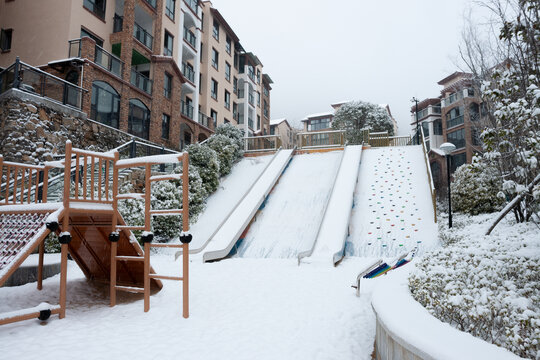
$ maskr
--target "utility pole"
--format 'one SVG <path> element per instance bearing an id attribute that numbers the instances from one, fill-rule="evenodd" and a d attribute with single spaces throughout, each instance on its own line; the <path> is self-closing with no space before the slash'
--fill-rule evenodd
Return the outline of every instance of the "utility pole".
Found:
<path id="1" fill-rule="evenodd" d="M 417 98 L 413 97 L 410 101 L 415 103 L 415 109 L 416 127 L 416 131 L 417 145 L 420 145 L 419 128 L 418 108 L 418 102 L 419 102 Z"/>

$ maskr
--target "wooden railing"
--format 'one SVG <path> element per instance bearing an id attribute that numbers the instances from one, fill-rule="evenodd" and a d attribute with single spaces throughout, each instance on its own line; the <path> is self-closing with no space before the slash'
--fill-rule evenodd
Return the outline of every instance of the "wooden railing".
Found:
<path id="1" fill-rule="evenodd" d="M 368 131 L 364 133 L 364 141 L 366 141 L 366 137 L 370 146 L 375 147 L 401 146 L 407 146 L 412 145 L 412 139 L 410 135 L 406 136 L 389 136 L 387 131 L 381 132 L 371 133 Z"/>
<path id="2" fill-rule="evenodd" d="M 432 174 L 429 159 L 426 145 L 425 140 L 423 129 L 424 128 L 420 127 L 420 134 L 422 141 L 421 140 L 422 145 L 428 180 L 432 199 L 432 203 L 434 214 L 434 221 L 436 224 L 437 220 L 436 197 L 436 195 Z"/>
<path id="3" fill-rule="evenodd" d="M 345 146 L 345 130 L 331 130 L 329 131 L 303 132 L 298 134 L 298 141 L 299 149 L 307 149 L 324 148 L 341 147 Z"/>
<path id="4" fill-rule="evenodd" d="M 282 145 L 281 138 L 277 135 L 269 135 L 265 136 L 248 137 L 244 138 L 245 150 L 247 152 L 256 152 L 273 151 L 277 151 Z"/>
<path id="5" fill-rule="evenodd" d="M 47 202 L 48 173 L 50 168 L 45 166 L 35 165 L 30 165 L 4 161 L 2 155 L 0 155 L 0 174 L 1 182 L 4 186 L 0 194 L 0 204 L 4 205 L 13 204 L 26 204 L 43 202 Z"/>

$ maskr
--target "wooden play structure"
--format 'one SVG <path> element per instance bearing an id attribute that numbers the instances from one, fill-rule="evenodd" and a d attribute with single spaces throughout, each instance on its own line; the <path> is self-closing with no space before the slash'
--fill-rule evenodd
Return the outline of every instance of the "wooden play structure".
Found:
<path id="1" fill-rule="evenodd" d="M 188 246 L 192 236 L 185 233 L 189 230 L 188 185 L 188 154 L 184 153 L 150 156 L 120 160 L 118 152 L 99 153 L 75 148 L 67 141 L 64 160 L 47 163 L 42 166 L 22 164 L 4 161 L 0 155 L 0 174 L 2 186 L 0 190 L 0 287 L 5 282 L 30 254 L 39 249 L 39 257 L 37 289 L 42 290 L 42 274 L 45 239 L 50 233 L 57 233 L 61 246 L 61 263 L 59 305 L 41 306 L 0 315 L 0 325 L 35 318 L 45 320 L 52 314 L 58 314 L 60 318 L 65 318 L 68 253 L 81 269 L 88 279 L 110 284 L 110 305 L 115 307 L 117 290 L 144 294 L 144 311 L 149 311 L 151 291 L 162 289 L 161 279 L 182 281 L 183 297 L 183 317 L 189 317 L 188 287 L 189 283 L 189 255 Z M 182 209 L 151 209 L 151 183 L 167 180 L 182 180 Z M 150 264 L 151 247 L 174 247 L 182 249 L 182 276 L 176 277 L 155 274 Z M 181 244 L 152 244 L 151 217 L 165 215 L 182 215 Z M 144 171 L 145 193 L 119 194 L 119 171 L 127 168 L 138 168 Z M 118 202 L 127 199 L 144 200 L 144 226 L 127 225 L 118 210 Z M 55 168 L 63 168 L 63 202 L 47 203 L 49 172 Z M 183 167 L 180 174 L 154 174 L 153 170 L 165 164 L 179 164 Z M 143 250 L 131 230 L 142 230 Z"/>

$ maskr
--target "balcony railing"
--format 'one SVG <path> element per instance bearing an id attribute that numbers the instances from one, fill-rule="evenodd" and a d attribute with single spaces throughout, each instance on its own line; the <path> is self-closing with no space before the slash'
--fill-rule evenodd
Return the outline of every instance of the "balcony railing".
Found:
<path id="1" fill-rule="evenodd" d="M 97 44 L 95 47 L 95 58 L 94 62 L 98 65 L 119 77 L 122 77 L 123 68 L 124 64 L 119 58 L 111 54 L 99 46 Z"/>
<path id="2" fill-rule="evenodd" d="M 195 73 L 192 67 L 189 65 L 183 62 L 182 65 L 182 73 L 190 82 L 195 83 Z"/>
<path id="3" fill-rule="evenodd" d="M 157 0 L 145 0 L 147 3 L 155 9 L 156 9 L 157 5 Z"/>
<path id="4" fill-rule="evenodd" d="M 193 113 L 194 109 L 192 105 L 182 100 L 181 103 L 181 114 L 187 117 L 192 120 L 194 120 L 193 117 Z"/>
<path id="5" fill-rule="evenodd" d="M 184 27 L 184 32 L 183 36 L 185 41 L 189 43 L 193 48 L 196 48 L 196 38 L 195 34 L 186 27 Z"/>
<path id="6" fill-rule="evenodd" d="M 430 106 L 418 112 L 418 120 L 422 119 L 427 116 L 433 114 L 441 114 L 441 107 L 439 106 Z"/>
<path id="7" fill-rule="evenodd" d="M 133 69 L 131 69 L 131 76 L 130 80 L 133 85 L 147 93 L 151 95 L 152 93 L 152 87 L 153 81 L 144 75 Z"/>
<path id="8" fill-rule="evenodd" d="M 462 124 L 464 123 L 464 115 L 461 115 L 454 118 L 450 119 L 447 120 L 447 128 L 451 128 Z"/>
<path id="9" fill-rule="evenodd" d="M 201 112 L 200 111 L 198 116 L 199 118 L 199 124 L 200 124 L 206 127 L 210 128 L 212 123 L 212 118 Z"/>
<path id="10" fill-rule="evenodd" d="M 184 0 L 187 5 L 192 9 L 195 14 L 198 14 L 198 1 L 196 0 Z"/>
<path id="11" fill-rule="evenodd" d="M 121 15 L 115 13 L 113 20 L 113 33 L 117 33 L 122 31 L 123 29 L 123 16 L 119 16 Z"/>
<path id="12" fill-rule="evenodd" d="M 57 77 L 22 62 L 17 58 L 15 63 L 4 70 L 0 73 L 0 94 L 12 88 L 16 88 L 39 96 L 45 97 L 63 104 L 71 106 L 76 108 L 81 109 L 84 89 Z"/>
<path id="13" fill-rule="evenodd" d="M 282 141 L 278 135 L 267 135 L 269 136 L 264 136 L 248 137 L 244 138 L 245 148 L 246 152 L 256 152 L 273 151 L 277 151 L 282 145 Z"/>
<path id="14" fill-rule="evenodd" d="M 459 90 L 461 91 L 458 91 L 449 95 L 449 96 L 445 98 L 445 106 L 448 106 L 462 99 L 463 99 L 463 91 Z"/>
<path id="15" fill-rule="evenodd" d="M 134 37 L 142 43 L 148 48 L 152 51 L 153 43 L 153 36 L 149 33 L 142 27 L 138 24 L 134 22 Z"/>
<path id="16" fill-rule="evenodd" d="M 344 146 L 345 142 L 345 132 L 341 130 L 331 130 L 333 131 L 309 132 L 305 132 L 298 134 L 299 139 L 298 143 L 300 148 L 321 148 L 340 147 Z"/>
<path id="17" fill-rule="evenodd" d="M 68 54 L 68 58 L 77 57 L 81 57 L 81 39 L 76 39 L 74 40 L 70 40 L 68 41 L 69 45 Z"/>

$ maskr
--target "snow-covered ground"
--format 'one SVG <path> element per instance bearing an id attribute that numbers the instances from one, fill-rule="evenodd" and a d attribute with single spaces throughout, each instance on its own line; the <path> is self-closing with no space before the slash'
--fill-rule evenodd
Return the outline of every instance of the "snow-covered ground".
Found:
<path id="1" fill-rule="evenodd" d="M 409 146 L 405 147 L 392 147 L 363 150 L 358 183 L 354 202 L 355 206 L 351 214 L 350 234 L 346 246 L 346 255 L 353 256 L 396 256 L 417 246 L 420 254 L 427 250 L 432 249 L 438 246 L 437 233 L 437 227 L 434 222 L 432 202 L 425 164 L 421 146 Z"/>
<path id="2" fill-rule="evenodd" d="M 205 210 L 199 217 L 196 223 L 192 225 L 190 231 L 193 235 L 193 240 L 189 247 L 194 251 L 199 251 L 205 244 L 221 223 L 249 189 L 271 160 L 273 156 L 252 157 L 248 157 L 243 159 L 233 167 L 232 172 L 227 176 L 221 180 L 218 190 L 208 198 Z"/>
<path id="3" fill-rule="evenodd" d="M 343 151 L 335 151 L 326 153 L 318 153 L 295 156 L 284 173 L 273 191 L 267 199 L 264 207 L 256 217 L 244 239 L 237 248 L 237 255 L 241 257 L 258 258 L 285 258 L 296 257 L 299 252 L 311 249 L 315 240 L 336 175 Z"/>
<path id="4" fill-rule="evenodd" d="M 375 321 L 370 302 L 370 291 L 379 279 L 366 281 L 363 285 L 361 298 L 357 298 L 351 286 L 360 270 L 366 265 L 367 259 L 348 258 L 337 268 L 312 264 L 298 267 L 295 259 L 230 259 L 215 263 L 203 263 L 192 261 L 190 267 L 190 319 L 183 319 L 181 315 L 181 285 L 176 282 L 165 282 L 163 290 L 151 297 L 151 307 L 148 313 L 143 313 L 143 301 L 139 295 L 119 293 L 118 305 L 112 309 L 108 305 L 108 287 L 87 281 L 77 265 L 70 261 L 68 276 L 67 303 L 67 317 L 61 321 L 55 315 L 42 327 L 37 319 L 0 327 L 0 359 L 174 359 L 371 359 L 375 333 Z M 54 305 L 58 302 L 59 276 L 44 280 L 44 290 L 38 293 L 34 283 L 12 288 L 0 288 L 0 313 L 34 306 L 45 300 Z M 152 255 L 152 264 L 158 273 L 178 274 L 182 262 L 173 262 L 172 255 Z"/>

